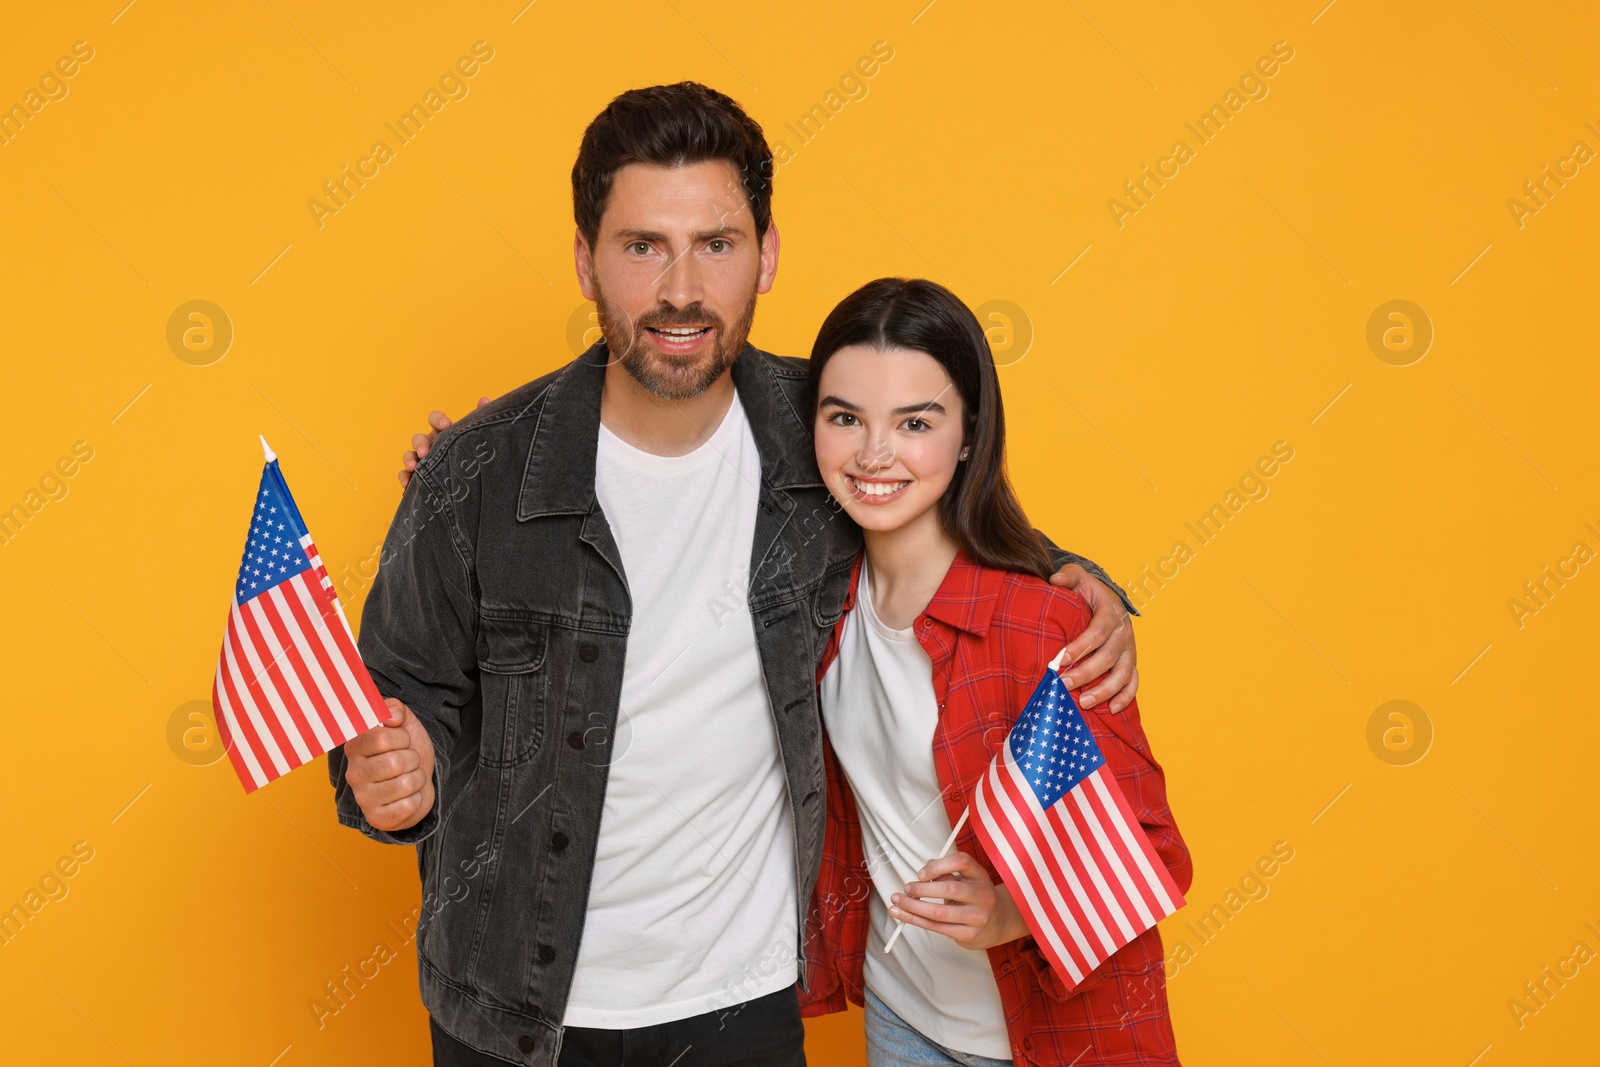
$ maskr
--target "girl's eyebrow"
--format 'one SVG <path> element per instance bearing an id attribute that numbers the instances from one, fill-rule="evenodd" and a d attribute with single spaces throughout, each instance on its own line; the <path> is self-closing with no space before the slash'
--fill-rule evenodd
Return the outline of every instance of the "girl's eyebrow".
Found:
<path id="1" fill-rule="evenodd" d="M 891 415 L 919 414 L 946 415 L 948 411 L 939 402 L 930 400 L 916 404 L 903 406 L 892 410 Z M 859 407 L 848 401 L 833 395 L 828 395 L 819 402 L 819 407 L 834 406 L 853 412 L 862 411 Z"/>

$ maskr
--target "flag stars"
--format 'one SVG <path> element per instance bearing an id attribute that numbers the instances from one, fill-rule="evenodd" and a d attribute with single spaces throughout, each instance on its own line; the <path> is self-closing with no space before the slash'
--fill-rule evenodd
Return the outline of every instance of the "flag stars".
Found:
<path id="1" fill-rule="evenodd" d="M 1031 702 L 1013 729 L 1008 744 L 1019 769 L 1021 780 L 1030 783 L 1038 793 L 1041 804 L 1047 807 L 1056 802 L 1105 762 L 1070 695 L 1059 685 L 1056 691 L 1047 691 Z"/>
<path id="2" fill-rule="evenodd" d="M 301 551 L 297 551 L 302 539 L 309 541 L 309 536 L 300 525 L 297 510 L 279 485 L 264 484 L 247 526 L 248 533 L 236 587 L 238 598 L 242 601 L 265 592 L 283 581 L 310 570 L 317 570 L 320 578 L 326 573 L 315 568 Z M 324 576 L 323 585 L 332 584 Z"/>

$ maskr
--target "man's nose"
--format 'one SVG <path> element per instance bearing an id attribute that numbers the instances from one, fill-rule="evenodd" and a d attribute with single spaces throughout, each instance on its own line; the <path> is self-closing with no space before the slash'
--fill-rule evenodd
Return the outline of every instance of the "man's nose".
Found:
<path id="1" fill-rule="evenodd" d="M 705 296 L 702 272 L 696 258 L 687 252 L 675 254 L 664 269 L 658 283 L 658 299 L 680 310 L 701 302 Z"/>

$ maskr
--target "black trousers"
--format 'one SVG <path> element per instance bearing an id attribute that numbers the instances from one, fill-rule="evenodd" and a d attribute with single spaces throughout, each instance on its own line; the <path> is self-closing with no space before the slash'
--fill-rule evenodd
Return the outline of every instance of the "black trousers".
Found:
<path id="1" fill-rule="evenodd" d="M 565 1027 L 559 1061 L 560 1067 L 805 1067 L 804 1032 L 794 986 L 763 997 L 705 1014 L 661 1024 L 626 1030 L 611 1030 Z M 435 1067 L 500 1067 L 505 1061 L 480 1052 L 456 1040 L 429 1017 Z"/>

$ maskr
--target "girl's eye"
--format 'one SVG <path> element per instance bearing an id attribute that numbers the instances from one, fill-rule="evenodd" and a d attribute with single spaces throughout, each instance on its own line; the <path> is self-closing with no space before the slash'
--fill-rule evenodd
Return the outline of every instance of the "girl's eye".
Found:
<path id="1" fill-rule="evenodd" d="M 845 426 L 853 424 L 854 416 L 847 412 L 837 412 L 828 418 L 832 422 L 836 425 Z M 845 422 L 839 420 L 853 420 L 849 423 Z"/>
<path id="2" fill-rule="evenodd" d="M 926 421 L 920 418 L 911 418 L 905 424 L 906 428 L 916 432 L 920 432 L 928 427 Z"/>

